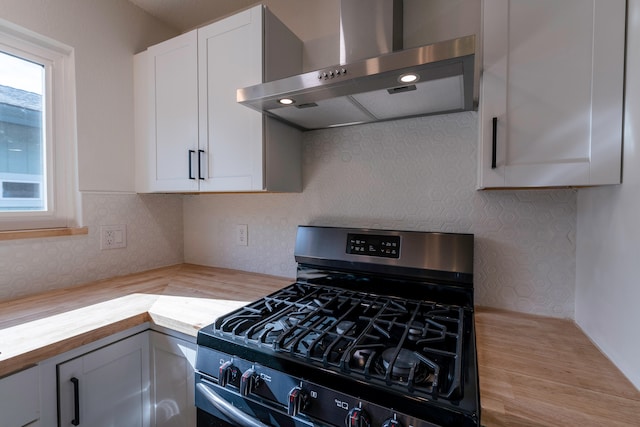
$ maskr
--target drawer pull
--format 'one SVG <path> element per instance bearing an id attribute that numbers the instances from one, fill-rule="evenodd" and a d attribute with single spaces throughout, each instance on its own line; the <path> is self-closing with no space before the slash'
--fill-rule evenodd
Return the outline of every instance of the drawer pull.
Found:
<path id="1" fill-rule="evenodd" d="M 70 421 L 72 425 L 77 426 L 80 424 L 80 406 L 79 397 L 80 399 L 79 392 L 79 380 L 75 377 L 73 377 L 69 380 L 72 382 L 74 389 L 74 419 Z"/>
<path id="2" fill-rule="evenodd" d="M 192 165 L 192 154 L 196 153 L 195 152 L 194 150 L 188 150 L 188 178 L 193 180 L 197 179 L 193 176 Z"/>
<path id="3" fill-rule="evenodd" d="M 202 167 L 201 160 L 202 154 L 206 151 L 202 150 L 198 150 L 198 178 L 199 180 L 203 180 L 205 179 L 203 175 L 202 177 Z"/>
<path id="4" fill-rule="evenodd" d="M 493 117 L 492 124 L 492 160 L 491 167 L 492 169 L 496 169 L 496 163 L 497 141 L 497 125 L 498 119 L 497 117 Z"/>

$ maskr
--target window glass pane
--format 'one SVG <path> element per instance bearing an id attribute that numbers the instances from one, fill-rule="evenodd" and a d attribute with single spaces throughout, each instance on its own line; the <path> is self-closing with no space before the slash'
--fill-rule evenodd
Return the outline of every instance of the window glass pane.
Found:
<path id="1" fill-rule="evenodd" d="M 14 198 L 35 198 L 39 197 L 39 183 L 34 183 L 14 182 L 4 181 L 2 185 L 2 193 L 3 197 Z"/>
<path id="2" fill-rule="evenodd" d="M 0 51 L 0 183 L 2 190 L 0 194 L 0 211 L 31 210 L 46 210 L 45 155 L 45 148 L 43 118 L 44 68 L 41 64 L 37 64 Z"/>

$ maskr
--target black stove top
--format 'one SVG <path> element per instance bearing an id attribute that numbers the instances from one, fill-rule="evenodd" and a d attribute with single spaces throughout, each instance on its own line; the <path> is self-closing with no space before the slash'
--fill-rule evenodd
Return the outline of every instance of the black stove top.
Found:
<path id="1" fill-rule="evenodd" d="M 426 301 L 402 299 L 325 286 L 297 283 L 218 319 L 208 332 L 215 336 L 242 343 L 258 351 L 264 350 L 347 375 L 356 375 L 365 380 L 426 396 L 452 398 L 460 396 L 461 359 L 459 355 L 463 341 L 464 308 Z"/>

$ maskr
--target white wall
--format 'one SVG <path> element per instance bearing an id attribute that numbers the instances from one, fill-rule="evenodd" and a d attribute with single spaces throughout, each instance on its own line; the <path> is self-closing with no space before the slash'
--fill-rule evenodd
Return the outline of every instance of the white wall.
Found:
<path id="1" fill-rule="evenodd" d="M 264 2 L 279 19 L 293 32 L 299 37 L 304 44 L 303 49 L 303 71 L 312 71 L 339 63 L 339 0 L 325 0 L 321 1 L 309 0 L 265 0 Z"/>
<path id="2" fill-rule="evenodd" d="M 133 55 L 150 45 L 175 35 L 176 31 L 159 22 L 125 0 L 0 0 L 0 17 L 75 48 L 76 75 L 79 187 L 80 191 L 134 191 L 133 108 Z"/>
<path id="3" fill-rule="evenodd" d="M 182 200 L 180 196 L 90 193 L 84 195 L 82 208 L 89 231 L 88 235 L 7 241 L 0 241 L 0 300 L 11 299 L 48 290 L 56 289 L 102 279 L 183 262 Z M 100 251 L 99 225 L 127 225 L 127 248 Z"/>
<path id="4" fill-rule="evenodd" d="M 477 113 L 471 112 L 308 132 L 304 134 L 303 192 L 299 194 L 243 194 L 186 196 L 184 201 L 185 241 L 185 258 L 187 262 L 253 271 L 288 277 L 295 277 L 293 249 L 297 224 L 310 224 L 475 233 L 476 237 L 475 282 L 477 304 L 560 317 L 574 317 L 576 192 L 569 190 L 480 192 L 475 190 L 478 135 Z M 234 240 L 236 224 L 249 224 L 249 247 L 237 246 Z"/>
<path id="5" fill-rule="evenodd" d="M 638 269 L 640 257 L 640 167 L 640 82 L 634 76 L 640 75 L 640 0 L 628 0 L 628 30 L 623 177 L 623 184 L 619 186 L 579 190 L 578 196 L 576 298 L 576 322 L 590 337 L 631 380 L 640 390 L 640 308 L 640 283 Z"/>
<path id="6" fill-rule="evenodd" d="M 79 179 L 80 190 L 119 192 L 132 192 L 134 188 L 133 101 L 133 54 L 149 45 L 173 36 L 176 32 L 155 20 L 125 0 L 0 0 L 0 17 L 75 48 L 77 88 Z M 89 227 L 89 236 L 0 241 L 0 299 L 12 298 L 47 290 L 176 263 L 183 262 L 182 229 L 182 201 L 180 196 L 138 196 L 133 194 L 82 193 L 83 224 Z M 126 249 L 99 251 L 98 226 L 123 224 L 127 226 L 128 245 Z"/>

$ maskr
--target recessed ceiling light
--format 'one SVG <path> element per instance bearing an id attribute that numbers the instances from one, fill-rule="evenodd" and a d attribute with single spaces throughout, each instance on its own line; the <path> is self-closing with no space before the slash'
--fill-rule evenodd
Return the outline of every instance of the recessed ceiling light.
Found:
<path id="1" fill-rule="evenodd" d="M 296 102 L 292 99 L 288 98 L 281 98 L 283 99 L 279 99 L 278 102 L 283 105 L 290 105 Z"/>
<path id="2" fill-rule="evenodd" d="M 402 83 L 411 83 L 415 82 L 419 80 L 419 75 L 411 73 L 401 75 L 398 79 L 398 81 Z"/>

